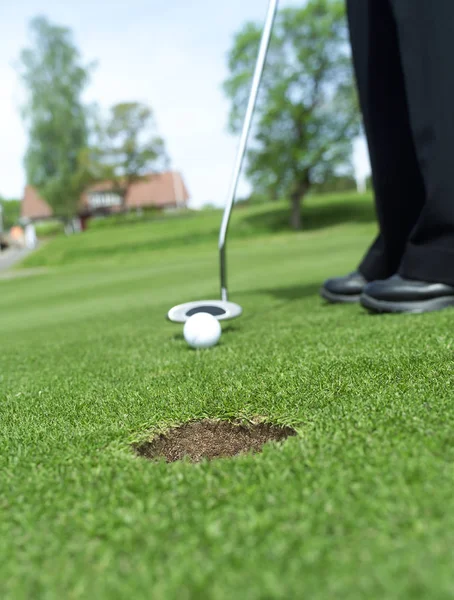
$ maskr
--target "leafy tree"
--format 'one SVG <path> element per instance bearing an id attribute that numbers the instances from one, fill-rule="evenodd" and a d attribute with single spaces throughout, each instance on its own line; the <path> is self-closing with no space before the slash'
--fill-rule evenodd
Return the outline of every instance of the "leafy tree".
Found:
<path id="1" fill-rule="evenodd" d="M 58 216 L 69 218 L 76 212 L 81 193 L 91 176 L 85 160 L 89 138 L 88 122 L 89 110 L 81 98 L 89 80 L 91 66 L 83 64 L 79 51 L 74 43 L 71 31 L 67 28 L 52 24 L 45 17 L 38 17 L 31 21 L 32 47 L 23 50 L 20 56 L 19 71 L 28 96 L 23 113 L 29 136 L 29 141 L 25 164 L 28 183 L 36 187 Z"/>
<path id="2" fill-rule="evenodd" d="M 3 222 L 3 228 L 6 230 L 10 228 L 17 223 L 20 217 L 21 203 L 19 200 L 8 200 L 0 197 L 0 212 L 3 214 L 0 218 L 0 223 Z"/>
<path id="3" fill-rule="evenodd" d="M 266 193 L 271 198 L 285 196 L 291 199 L 291 225 L 296 229 L 302 228 L 301 201 L 314 183 L 325 181 L 342 172 L 351 171 L 352 143 L 359 132 L 359 115 L 349 53 L 348 34 L 343 0 L 310 0 L 304 8 L 286 8 L 278 14 L 259 101 L 253 138 L 248 156 L 247 174 L 257 193 Z M 261 33 L 260 27 L 248 22 L 236 36 L 229 57 L 230 76 L 223 86 L 232 103 L 229 123 L 232 132 L 238 132 L 242 124 Z"/>
<path id="4" fill-rule="evenodd" d="M 100 159 L 115 187 L 121 193 L 124 203 L 131 185 L 153 172 L 158 172 L 167 166 L 167 156 L 163 139 L 158 135 L 153 112 L 148 106 L 137 102 L 116 104 L 112 107 L 107 121 L 100 131 Z"/>
<path id="5" fill-rule="evenodd" d="M 311 193 L 316 194 L 324 194 L 346 192 L 357 191 L 358 185 L 355 177 L 351 174 L 344 174 L 340 175 L 337 175 L 330 177 L 319 183 L 314 183 L 311 188 Z"/>

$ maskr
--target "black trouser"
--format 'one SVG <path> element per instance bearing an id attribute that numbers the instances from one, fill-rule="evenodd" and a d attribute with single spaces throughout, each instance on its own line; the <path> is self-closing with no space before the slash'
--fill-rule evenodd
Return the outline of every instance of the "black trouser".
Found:
<path id="1" fill-rule="evenodd" d="M 369 280 L 388 278 L 397 272 L 408 279 L 441 282 L 454 285 L 454 0 L 347 0 L 354 64 L 371 160 L 380 234 L 358 269 Z"/>

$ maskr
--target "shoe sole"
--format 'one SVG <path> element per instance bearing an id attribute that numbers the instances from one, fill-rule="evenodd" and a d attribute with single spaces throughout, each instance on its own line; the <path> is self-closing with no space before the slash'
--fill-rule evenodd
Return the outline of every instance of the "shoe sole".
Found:
<path id="1" fill-rule="evenodd" d="M 347 304 L 360 303 L 361 294 L 355 295 L 349 295 L 335 294 L 322 287 L 320 291 L 321 297 L 330 303 L 335 304 L 343 303 Z"/>
<path id="2" fill-rule="evenodd" d="M 378 300 L 366 294 L 362 294 L 360 301 L 361 305 L 368 310 L 375 313 L 398 313 L 419 314 L 438 311 L 448 308 L 454 307 L 454 297 L 449 296 L 432 299 L 424 301 L 416 301 L 394 302 Z"/>

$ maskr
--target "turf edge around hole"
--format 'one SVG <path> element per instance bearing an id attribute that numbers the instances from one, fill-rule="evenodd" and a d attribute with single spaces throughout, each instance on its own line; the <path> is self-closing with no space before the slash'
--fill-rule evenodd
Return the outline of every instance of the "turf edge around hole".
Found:
<path id="1" fill-rule="evenodd" d="M 187 423 L 156 436 L 150 441 L 132 445 L 136 454 L 150 460 L 164 459 L 169 463 L 187 459 L 195 463 L 205 460 L 211 460 L 230 457 L 245 453 L 258 453 L 262 451 L 263 446 L 269 442 L 282 442 L 290 437 L 296 436 L 297 432 L 293 428 L 265 423 L 243 423 L 224 421 L 218 421 L 206 419 L 198 422 Z"/>

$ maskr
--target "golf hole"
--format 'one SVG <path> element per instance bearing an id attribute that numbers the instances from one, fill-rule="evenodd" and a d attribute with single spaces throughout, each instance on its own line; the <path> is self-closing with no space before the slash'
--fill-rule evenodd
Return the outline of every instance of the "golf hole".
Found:
<path id="1" fill-rule="evenodd" d="M 195 463 L 205 460 L 214 460 L 220 458 L 232 457 L 244 453 L 259 453 L 267 442 L 281 442 L 292 436 L 296 436 L 297 432 L 293 428 L 263 423 L 241 423 L 222 421 L 205 420 L 198 422 L 188 423 L 176 428 L 171 429 L 164 434 L 158 435 L 150 441 L 135 445 L 134 450 L 139 456 L 152 460 L 164 459 L 169 463 L 185 459 Z"/>

